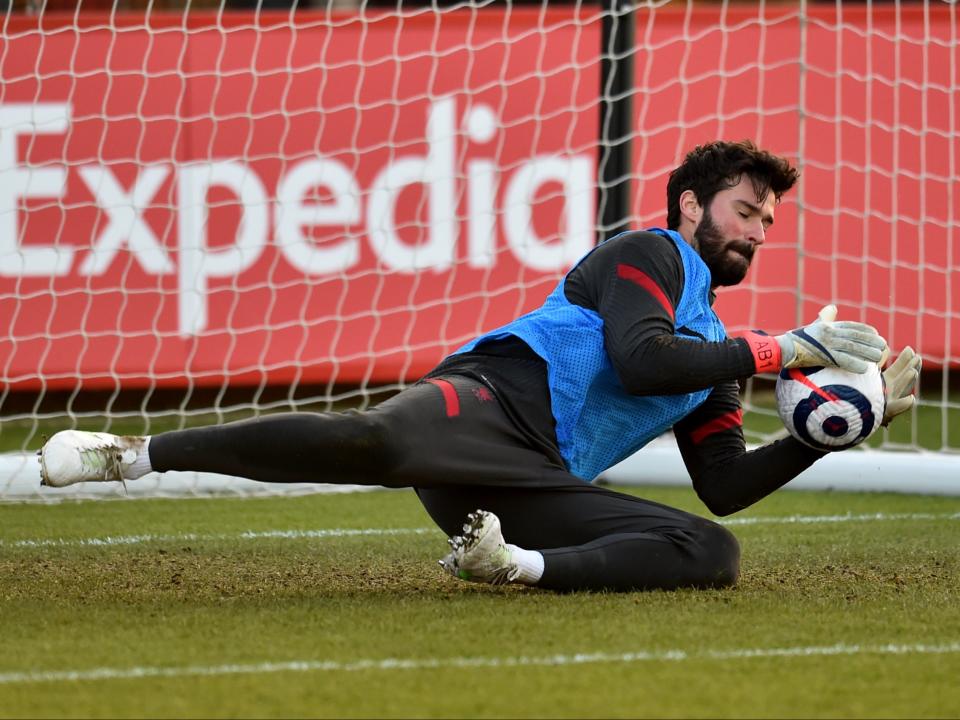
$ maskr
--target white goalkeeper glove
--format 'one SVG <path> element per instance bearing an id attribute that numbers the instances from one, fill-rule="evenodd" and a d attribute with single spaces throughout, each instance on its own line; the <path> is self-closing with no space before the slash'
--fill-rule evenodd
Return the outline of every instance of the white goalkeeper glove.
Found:
<path id="1" fill-rule="evenodd" d="M 914 405 L 916 401 L 913 391 L 918 381 L 922 364 L 922 358 L 908 345 L 901 352 L 894 363 L 882 373 L 885 387 L 886 403 L 882 425 L 886 426 L 897 416 L 910 410 Z"/>
<path id="2" fill-rule="evenodd" d="M 834 366 L 856 373 L 866 372 L 869 363 L 880 363 L 888 352 L 886 340 L 872 327 L 862 323 L 850 321 L 836 321 L 837 307 L 829 304 L 821 310 L 816 321 L 811 324 L 775 337 L 781 349 L 782 368 L 821 366 Z"/>

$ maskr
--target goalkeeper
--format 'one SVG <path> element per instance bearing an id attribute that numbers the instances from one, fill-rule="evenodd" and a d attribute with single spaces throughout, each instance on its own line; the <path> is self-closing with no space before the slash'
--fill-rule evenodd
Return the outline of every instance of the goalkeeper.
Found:
<path id="1" fill-rule="evenodd" d="M 867 324 L 833 321 L 830 309 L 811 325 L 774 337 L 756 331 L 730 339 L 712 308 L 715 289 L 740 283 L 770 229 L 781 197 L 795 184 L 798 174 L 788 161 L 745 142 L 715 142 L 692 150 L 667 181 L 667 229 L 627 232 L 602 243 L 582 258 L 538 309 L 467 344 L 414 385 L 371 410 L 340 413 L 291 413 L 140 438 L 70 431 L 57 433 L 40 451 L 42 483 L 56 487 L 83 481 L 133 480 L 151 471 L 207 471 L 271 482 L 352 483 L 414 488 L 426 511 L 451 539 L 442 567 L 460 579 L 492 583 L 517 582 L 557 590 L 633 590 L 724 587 L 736 583 L 740 548 L 732 533 L 711 520 L 591 484 L 599 474 L 672 427 L 697 494 L 713 513 L 724 516 L 747 507 L 779 488 L 824 455 L 788 437 L 747 453 L 742 432 L 738 379 L 783 368 L 829 365 L 860 372 L 886 358 L 886 342 Z M 885 375 L 888 395 L 884 423 L 911 407 L 921 359 L 907 347 Z"/>

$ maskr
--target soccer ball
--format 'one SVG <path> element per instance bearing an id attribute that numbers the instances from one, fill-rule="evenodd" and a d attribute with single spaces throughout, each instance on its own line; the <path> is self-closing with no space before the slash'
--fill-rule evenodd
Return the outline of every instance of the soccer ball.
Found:
<path id="1" fill-rule="evenodd" d="M 861 443 L 880 427 L 885 409 L 884 385 L 879 366 L 872 363 L 866 373 L 858 374 L 833 367 L 816 367 L 785 369 L 781 371 L 775 388 L 780 418 L 792 436 L 810 447 L 824 451 L 837 451 L 847 449 Z"/>

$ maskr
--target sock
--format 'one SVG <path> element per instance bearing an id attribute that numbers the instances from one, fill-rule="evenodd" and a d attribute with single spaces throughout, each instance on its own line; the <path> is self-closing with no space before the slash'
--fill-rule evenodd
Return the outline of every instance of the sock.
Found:
<path id="1" fill-rule="evenodd" d="M 517 565 L 519 569 L 519 573 L 513 581 L 529 585 L 534 585 L 539 581 L 543 574 L 544 570 L 544 560 L 543 556 L 540 552 L 536 551 L 527 550 L 508 543 L 506 547 L 511 551 L 513 560 Z"/>
<path id="2" fill-rule="evenodd" d="M 126 479 L 137 479 L 153 471 L 153 468 L 150 459 L 148 450 L 150 438 L 149 435 L 138 449 L 138 453 L 136 459 L 128 466 L 124 470 L 123 474 Z"/>

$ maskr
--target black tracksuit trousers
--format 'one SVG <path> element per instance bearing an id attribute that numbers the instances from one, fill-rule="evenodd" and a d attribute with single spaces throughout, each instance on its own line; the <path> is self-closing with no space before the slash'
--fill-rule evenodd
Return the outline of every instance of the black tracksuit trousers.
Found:
<path id="1" fill-rule="evenodd" d="M 733 535 L 717 523 L 676 509 L 586 483 L 532 445 L 507 416 L 487 386 L 468 377 L 453 375 L 422 381 L 370 410 L 339 413 L 288 413 L 222 425 L 164 433 L 152 437 L 149 449 L 154 470 L 208 471 L 268 482 L 317 482 L 412 487 L 436 524 L 449 536 L 459 534 L 467 513 L 479 508 L 493 512 L 500 518 L 506 542 L 544 554 L 545 568 L 539 587 L 557 590 L 637 590 L 726 587 L 735 583 L 739 570 L 739 544 Z"/>

